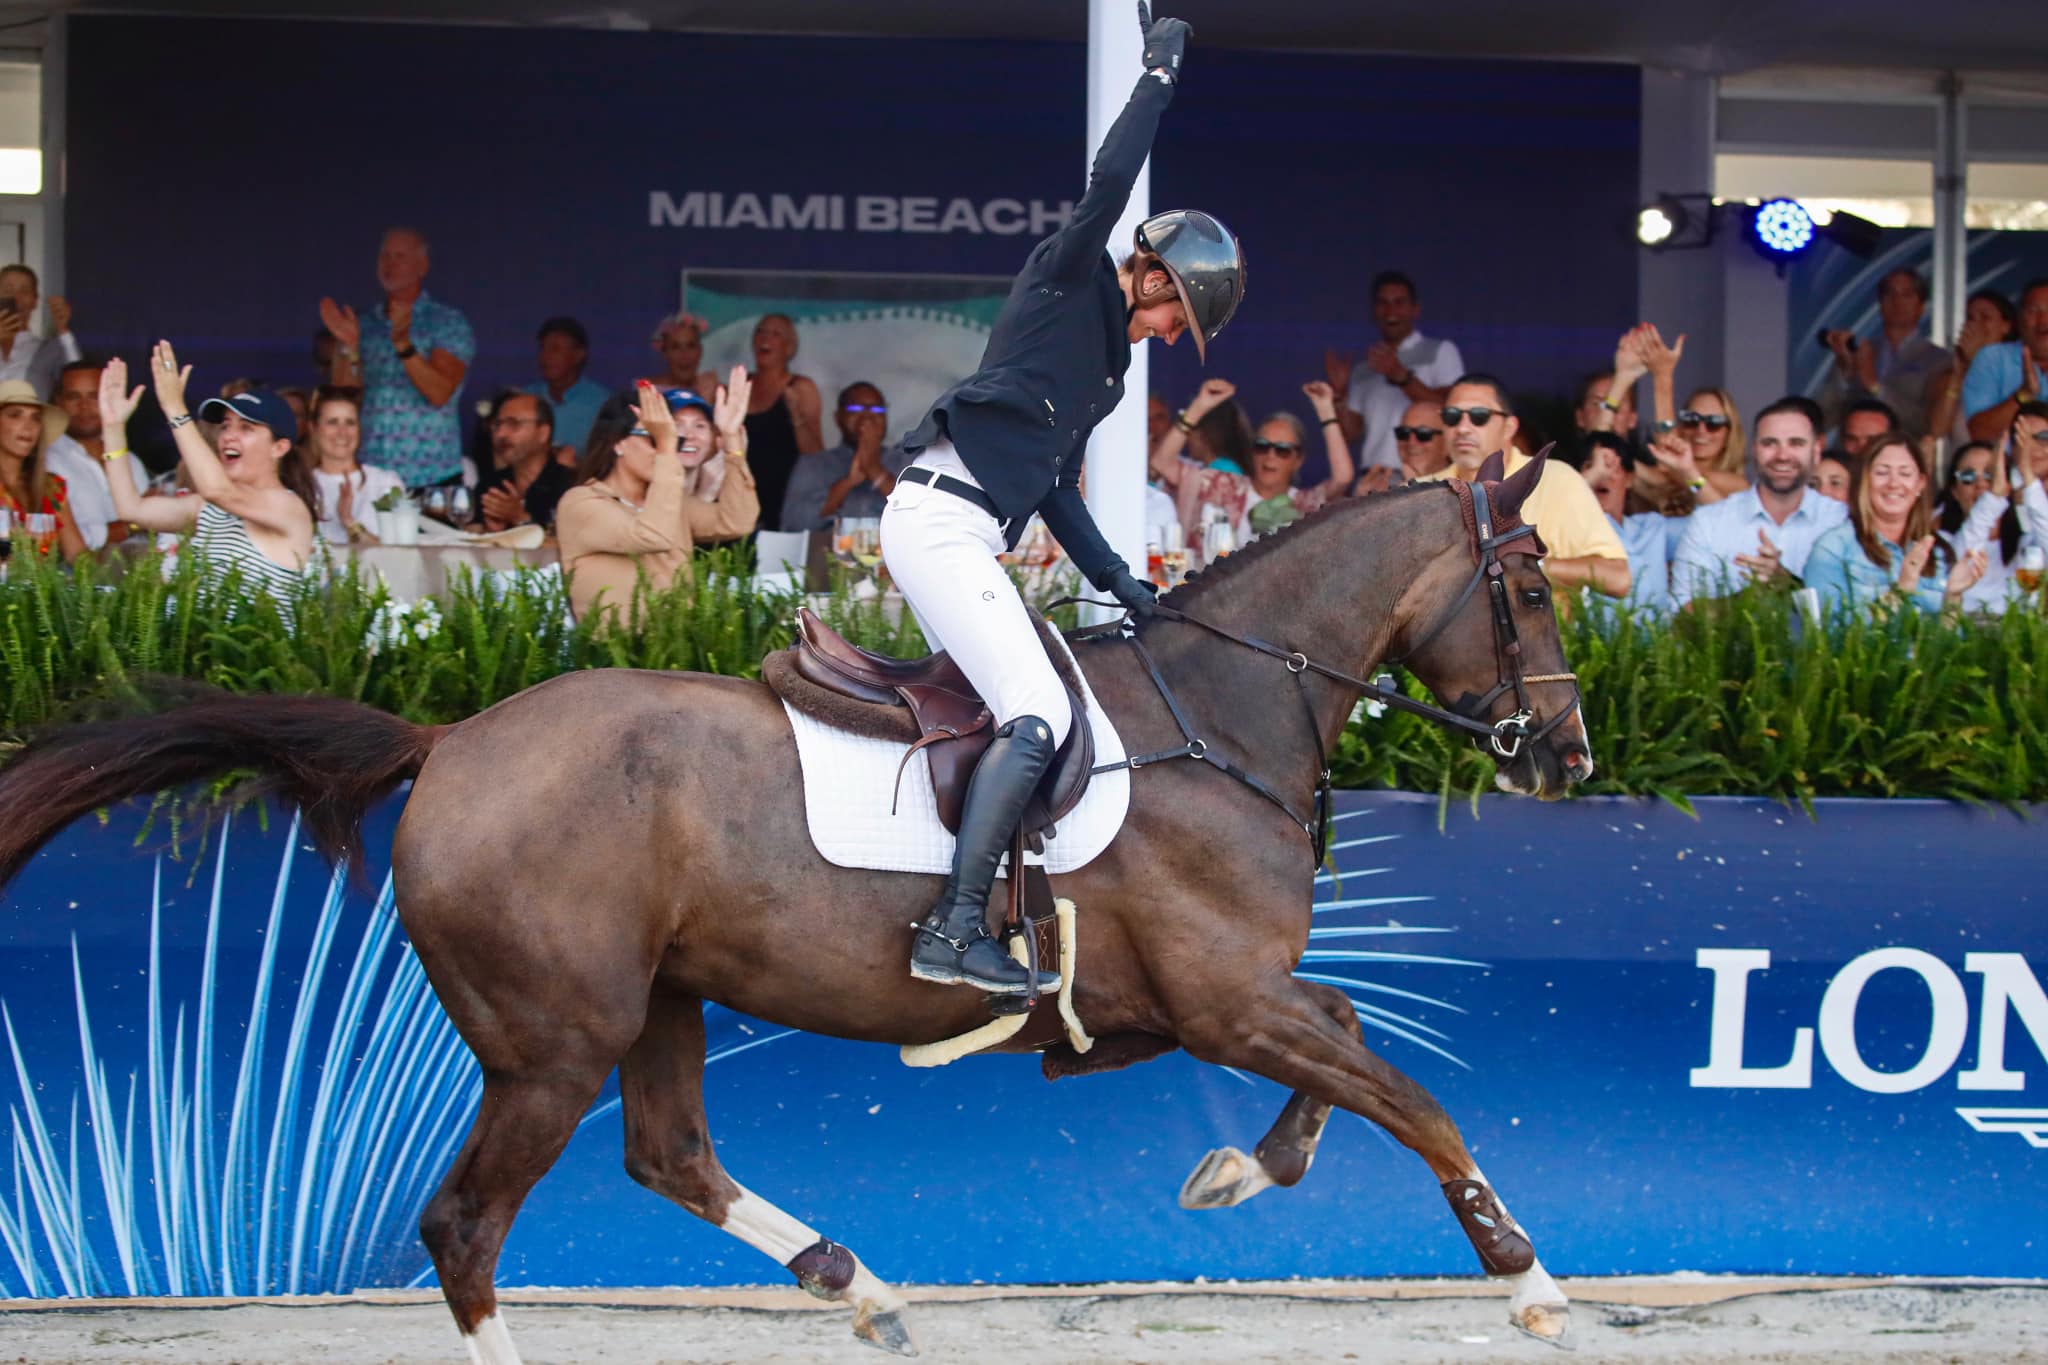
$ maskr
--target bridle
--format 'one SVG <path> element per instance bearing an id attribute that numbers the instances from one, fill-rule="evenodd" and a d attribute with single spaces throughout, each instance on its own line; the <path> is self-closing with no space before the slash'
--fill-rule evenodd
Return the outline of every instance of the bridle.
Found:
<path id="1" fill-rule="evenodd" d="M 1090 775 L 1141 768 L 1183 757 L 1206 762 L 1282 809 L 1310 838 L 1315 866 L 1322 866 L 1326 852 L 1332 774 L 1307 684 L 1311 672 L 1361 691 L 1366 699 L 1428 719 L 1486 742 L 1500 761 L 1512 761 L 1525 743 L 1542 739 L 1581 707 L 1576 685 L 1570 703 L 1532 732 L 1528 685 L 1576 681 L 1575 672 L 1525 675 L 1518 631 L 1514 626 L 1501 557 L 1503 546 L 1514 546 L 1508 553 L 1543 554 L 1533 527 L 1523 523 L 1495 536 L 1485 484 L 1452 480 L 1453 487 L 1470 516 L 1478 566 L 1457 599 L 1401 658 L 1412 658 L 1435 640 L 1459 615 L 1483 582 L 1488 586 L 1497 666 L 1497 685 L 1480 697 L 1465 696 L 1447 710 L 1406 696 L 1389 672 L 1366 680 L 1259 637 L 1234 633 L 1162 604 L 1154 606 L 1153 618 L 1197 627 L 1230 642 L 1283 662 L 1295 679 L 1317 758 L 1318 777 L 1311 813 L 1305 817 L 1266 782 L 1228 760 L 1197 735 L 1129 615 L 1108 628 L 1131 645 L 1182 734 L 1182 745 L 1094 767 Z M 1504 693 L 1513 691 L 1517 710 L 1492 724 L 1477 718 Z M 1099 627 L 1075 633 L 1085 639 L 1105 632 Z M 1097 601 L 1070 596 L 1050 605 Z"/>
<path id="2" fill-rule="evenodd" d="M 1461 697 L 1447 714 L 1428 707 L 1422 712 L 1450 724 L 1449 716 L 1473 722 L 1507 691 L 1514 694 L 1516 709 L 1508 716 L 1490 726 L 1486 738 L 1493 753 L 1504 762 L 1517 757 L 1523 743 L 1543 739 L 1582 706 L 1574 672 L 1525 675 L 1519 634 L 1514 624 L 1501 555 L 1503 545 L 1515 547 L 1507 552 L 1540 556 L 1545 552 L 1533 526 L 1522 522 L 1495 536 L 1486 483 L 1452 480 L 1454 490 L 1469 509 L 1480 563 L 1456 600 L 1404 655 L 1384 662 L 1395 668 L 1424 650 L 1454 621 L 1483 582 L 1488 589 L 1497 667 L 1497 685 L 1482 695 Z M 1573 682 L 1572 700 L 1533 732 L 1528 728 L 1533 712 L 1526 689 L 1530 684 Z"/>

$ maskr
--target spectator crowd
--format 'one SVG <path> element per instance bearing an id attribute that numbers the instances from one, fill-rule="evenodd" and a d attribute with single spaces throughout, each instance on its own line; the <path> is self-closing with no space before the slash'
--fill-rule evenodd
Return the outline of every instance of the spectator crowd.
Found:
<path id="1" fill-rule="evenodd" d="M 1995 613 L 2039 585 L 2048 538 L 2047 278 L 2026 285 L 2015 301 L 1989 290 L 1974 294 L 1953 348 L 1926 336 L 1927 281 L 1902 268 L 1877 282 L 1878 329 L 1822 334 L 1833 364 L 1819 397 L 1759 395 L 1753 416 L 1710 374 L 1679 389 L 1685 342 L 1646 322 L 1623 333 L 1609 359 L 1559 402 L 1469 365 L 1456 340 L 1424 334 L 1418 285 L 1398 270 L 1372 280 L 1363 355 L 1332 349 L 1294 407 L 1251 419 L 1230 379 L 1211 375 L 1180 407 L 1154 393 L 1148 410 L 1148 532 L 1167 567 L 1274 532 L 1339 498 L 1372 496 L 1404 482 L 1472 478 L 1495 450 L 1514 468 L 1547 460 L 1525 512 L 1546 542 L 1552 582 L 1666 613 L 1766 582 L 1810 589 L 1815 609 Z M 683 311 L 662 318 L 650 337 L 656 376 L 620 393 L 589 376 L 590 335 L 575 317 L 550 316 L 535 331 L 534 381 L 493 395 L 466 450 L 459 416 L 477 341 L 463 312 L 427 291 L 432 249 L 423 234 L 400 226 L 384 233 L 375 262 L 379 297 L 365 309 L 322 298 L 310 385 L 273 387 L 241 378 L 199 398 L 168 340 L 144 357 L 133 388 L 126 363 L 81 352 L 67 299 L 51 296 L 39 331 L 40 284 L 27 266 L 0 267 L 0 522 L 66 562 L 148 532 L 182 537 L 287 601 L 290 584 L 330 550 L 376 543 L 371 512 L 424 487 L 450 490 L 430 504 L 463 530 L 489 535 L 533 527 L 555 541 L 578 615 L 617 610 L 643 573 L 657 589 L 688 576 L 697 546 L 743 542 L 760 530 L 823 533 L 841 519 L 875 518 L 909 456 L 887 442 L 889 397 L 860 380 L 827 397 L 801 370 L 798 324 L 776 313 L 757 321 L 748 365 L 721 377 L 704 370 L 705 322 Z M 167 433 L 178 463 L 153 479 L 128 444 L 141 409 Z"/>

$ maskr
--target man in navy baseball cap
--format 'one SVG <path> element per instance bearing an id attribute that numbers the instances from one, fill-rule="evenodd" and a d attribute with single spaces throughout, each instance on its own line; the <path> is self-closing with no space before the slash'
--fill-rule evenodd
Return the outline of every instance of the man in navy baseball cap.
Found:
<path id="1" fill-rule="evenodd" d="M 227 398 L 209 398 L 199 405 L 197 416 L 204 421 L 220 423 L 230 412 L 250 422 L 269 428 L 274 437 L 296 443 L 299 438 L 298 421 L 290 406 L 277 394 L 268 388 L 256 387 Z"/>

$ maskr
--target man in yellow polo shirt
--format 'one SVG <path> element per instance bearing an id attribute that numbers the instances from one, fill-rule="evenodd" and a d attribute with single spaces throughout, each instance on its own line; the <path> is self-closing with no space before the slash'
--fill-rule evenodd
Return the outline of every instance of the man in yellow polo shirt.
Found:
<path id="1" fill-rule="evenodd" d="M 1521 509 L 1522 519 L 1534 526 L 1549 552 L 1542 563 L 1547 577 L 1559 588 L 1587 587 L 1617 599 L 1629 595 L 1631 575 L 1624 546 L 1582 476 L 1568 465 L 1551 459 Z M 1517 451 L 1513 443 L 1519 427 L 1500 381 L 1486 374 L 1466 373 L 1453 384 L 1441 408 L 1449 443 L 1452 465 L 1424 480 L 1474 479 L 1486 457 L 1494 451 L 1506 451 L 1506 473 L 1511 476 L 1532 458 Z"/>

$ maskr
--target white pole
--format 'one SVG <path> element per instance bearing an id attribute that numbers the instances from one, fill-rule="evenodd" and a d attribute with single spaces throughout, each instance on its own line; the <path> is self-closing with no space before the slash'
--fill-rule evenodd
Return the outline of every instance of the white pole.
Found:
<path id="1" fill-rule="evenodd" d="M 1147 468 L 1146 407 L 1149 388 L 1146 343 L 1134 347 L 1122 402 L 1095 428 L 1087 458 L 1086 503 L 1111 547 L 1142 580 L 1146 571 L 1147 528 L 1143 525 Z M 1089 0 L 1087 141 L 1083 164 L 1084 176 L 1112 123 L 1125 106 L 1141 72 L 1142 40 L 1131 0 Z M 1138 224 L 1149 216 L 1149 157 L 1137 178 L 1123 218 L 1111 234 L 1110 251 L 1121 259 Z M 1102 620 L 1113 613 L 1087 608 L 1084 620 Z"/>
<path id="2" fill-rule="evenodd" d="M 1933 163 L 1935 218 L 1933 229 L 1932 311 L 1931 332 L 1934 341 L 1945 346 L 1952 343 L 1962 321 L 1967 293 L 1967 118 L 1961 80 L 1951 71 L 1941 77 Z"/>

